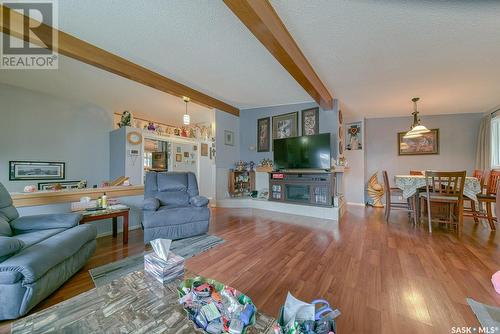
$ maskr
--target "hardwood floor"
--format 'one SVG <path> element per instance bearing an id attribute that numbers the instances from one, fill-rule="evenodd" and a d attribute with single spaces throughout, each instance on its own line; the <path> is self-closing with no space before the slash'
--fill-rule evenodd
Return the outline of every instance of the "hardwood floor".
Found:
<path id="1" fill-rule="evenodd" d="M 297 297 L 306 301 L 321 297 L 325 298 L 342 311 L 338 321 L 338 333 L 450 333 L 453 326 L 480 326 L 465 300 L 466 296 L 491 305 L 500 305 L 500 296 L 495 293 L 490 280 L 492 274 L 500 269 L 500 256 L 499 237 L 481 224 L 475 226 L 472 220 L 466 220 L 462 238 L 458 240 L 454 233 L 435 228 L 431 236 L 423 226 L 413 228 L 404 212 L 393 213 L 390 224 L 385 223 L 382 210 L 359 207 L 350 207 L 339 225 L 320 220 L 248 209 L 214 209 L 210 232 L 226 239 L 225 243 L 199 256 L 187 260 L 187 268 L 191 271 L 216 279 L 245 292 L 263 312 L 275 317 L 289 290 Z M 107 237 L 99 239 L 96 254 L 82 270 L 34 310 L 40 310 L 93 288 L 88 269 L 143 251 L 142 230 L 130 232 L 128 247 L 122 247 L 120 236 L 117 240 Z M 8 332 L 11 324 L 4 322 L 0 327 L 0 331 Z"/>

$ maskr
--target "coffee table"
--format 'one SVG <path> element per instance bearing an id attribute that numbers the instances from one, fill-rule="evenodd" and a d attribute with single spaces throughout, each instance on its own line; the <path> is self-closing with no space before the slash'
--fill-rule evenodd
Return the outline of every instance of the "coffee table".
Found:
<path id="1" fill-rule="evenodd" d="M 195 329 L 178 301 L 177 287 L 180 279 L 164 285 L 148 274 L 143 271 L 136 271 L 108 284 L 81 294 L 73 298 L 16 321 L 12 324 L 12 334 L 59 332 L 66 333 L 156 333 L 181 334 L 204 333 Z M 275 319 L 257 311 L 255 326 L 249 328 L 246 334 L 254 334 L 259 333 L 272 334 Z M 192 277 L 197 276 L 188 272 L 186 277 Z"/>
<path id="2" fill-rule="evenodd" d="M 112 207 L 105 209 L 93 211 L 79 211 L 78 213 L 82 214 L 83 217 L 79 224 L 84 224 L 93 221 L 108 219 L 112 219 L 113 230 L 112 234 L 116 239 L 117 235 L 117 227 L 118 217 L 123 217 L 123 244 L 127 244 L 128 242 L 129 214 L 130 208 L 122 205 L 118 208 L 114 208 Z"/>

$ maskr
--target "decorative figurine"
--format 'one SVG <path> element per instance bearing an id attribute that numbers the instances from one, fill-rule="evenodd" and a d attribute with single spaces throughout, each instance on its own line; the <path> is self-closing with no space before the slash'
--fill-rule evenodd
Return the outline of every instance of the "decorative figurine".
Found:
<path id="1" fill-rule="evenodd" d="M 149 122 L 147 128 L 147 130 L 151 131 L 155 131 L 156 129 L 156 128 L 153 122 Z"/>
<path id="2" fill-rule="evenodd" d="M 118 124 L 118 125 L 120 128 L 126 126 L 131 126 L 132 122 L 132 114 L 128 111 L 126 110 L 122 113 L 120 121 Z"/>
<path id="3" fill-rule="evenodd" d="M 28 186 L 24 187 L 24 192 L 29 193 L 36 192 L 37 190 L 36 186 L 34 185 L 26 185 Z"/>

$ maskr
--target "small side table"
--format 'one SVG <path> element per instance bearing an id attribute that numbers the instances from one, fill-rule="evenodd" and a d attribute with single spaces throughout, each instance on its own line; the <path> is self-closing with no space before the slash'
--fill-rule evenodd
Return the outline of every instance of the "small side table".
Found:
<path id="1" fill-rule="evenodd" d="M 93 221 L 102 220 L 112 218 L 113 226 L 113 230 L 112 234 L 116 239 L 117 235 L 117 225 L 118 217 L 123 217 L 123 244 L 128 244 L 129 213 L 130 209 L 129 207 L 123 208 L 116 209 L 110 208 L 101 210 L 93 211 L 79 211 L 79 213 L 83 215 L 82 221 L 81 219 L 80 224 L 84 224 Z"/>

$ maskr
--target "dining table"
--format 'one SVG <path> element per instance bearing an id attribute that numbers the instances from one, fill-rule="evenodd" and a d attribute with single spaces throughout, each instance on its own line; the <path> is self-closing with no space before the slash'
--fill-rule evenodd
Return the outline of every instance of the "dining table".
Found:
<path id="1" fill-rule="evenodd" d="M 402 190 L 402 194 L 404 199 L 408 199 L 414 196 L 419 196 L 419 193 L 425 191 L 426 183 L 426 177 L 423 175 L 396 175 L 394 178 L 396 187 Z M 478 201 L 477 196 L 482 191 L 480 182 L 477 178 L 473 177 L 466 177 L 464 185 L 464 196 L 465 196 L 472 200 L 478 205 Z M 420 221 L 420 201 L 416 199 L 415 203 L 416 219 L 417 222 Z"/>

